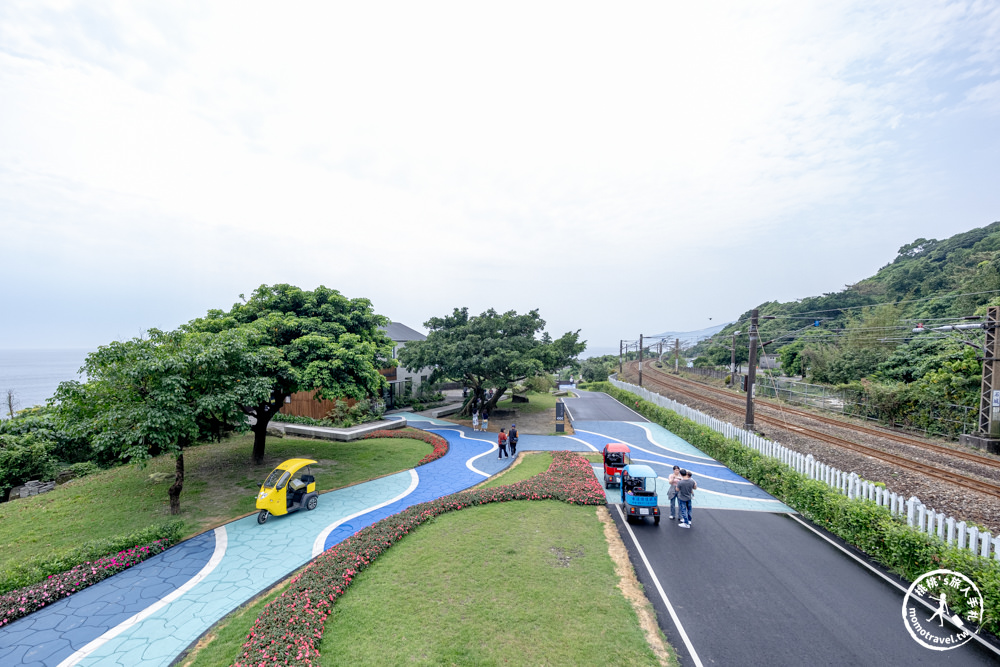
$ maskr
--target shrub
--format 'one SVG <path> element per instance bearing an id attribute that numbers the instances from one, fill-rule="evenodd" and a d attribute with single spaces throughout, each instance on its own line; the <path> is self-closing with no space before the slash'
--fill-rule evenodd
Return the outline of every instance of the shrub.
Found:
<path id="1" fill-rule="evenodd" d="M 524 385 L 527 389 L 536 393 L 547 393 L 556 386 L 551 376 L 547 375 L 536 375 L 525 380 Z"/>
<path id="2" fill-rule="evenodd" d="M 52 454 L 53 444 L 33 434 L 24 435 L 0 435 L 0 495 L 5 497 L 11 488 L 31 480 L 45 481 L 54 479 L 56 471 L 56 462 Z"/>
<path id="3" fill-rule="evenodd" d="M 387 549 L 425 522 L 444 513 L 494 502 L 553 499 L 579 505 L 604 505 L 606 496 L 587 459 L 570 452 L 553 452 L 553 462 L 547 471 L 530 479 L 506 486 L 462 491 L 436 500 L 416 505 L 363 529 L 319 556 L 292 579 L 288 588 L 277 598 L 268 604 L 256 621 L 234 666 L 243 666 L 267 664 L 312 665 L 319 656 L 316 646 L 320 643 L 331 607 L 355 577 Z"/>

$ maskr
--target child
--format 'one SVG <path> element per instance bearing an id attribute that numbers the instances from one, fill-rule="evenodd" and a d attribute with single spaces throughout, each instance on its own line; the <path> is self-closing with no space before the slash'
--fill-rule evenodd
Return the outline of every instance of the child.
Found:
<path id="1" fill-rule="evenodd" d="M 472 411 L 472 427 L 474 432 L 479 430 L 479 413 L 478 409 Z"/>

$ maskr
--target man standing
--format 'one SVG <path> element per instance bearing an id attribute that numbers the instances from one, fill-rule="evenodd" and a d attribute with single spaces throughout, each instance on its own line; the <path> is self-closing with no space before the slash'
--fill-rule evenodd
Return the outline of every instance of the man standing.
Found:
<path id="1" fill-rule="evenodd" d="M 510 454 L 511 458 L 516 456 L 516 448 L 518 440 L 518 433 L 516 428 L 516 424 L 512 424 L 509 433 L 508 439 Z"/>
<path id="2" fill-rule="evenodd" d="M 501 428 L 498 434 L 498 449 L 499 447 L 498 459 L 505 458 L 507 457 L 507 436 L 503 428 Z"/>
<path id="3" fill-rule="evenodd" d="M 696 482 L 692 479 L 692 473 L 684 468 L 680 470 L 681 479 L 677 484 L 677 497 L 680 507 L 680 521 L 678 525 L 685 528 L 691 528 L 692 497 L 697 486 Z"/>

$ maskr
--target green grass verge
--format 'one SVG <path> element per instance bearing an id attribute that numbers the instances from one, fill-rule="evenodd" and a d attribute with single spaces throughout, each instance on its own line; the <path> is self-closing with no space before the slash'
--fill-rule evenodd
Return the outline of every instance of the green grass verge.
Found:
<path id="1" fill-rule="evenodd" d="M 130 464 L 77 479 L 37 497 L 0 504 L 0 577 L 29 561 L 47 560 L 78 547 L 83 536 L 92 541 L 117 539 L 178 518 L 184 522 L 181 535 L 192 535 L 255 510 L 255 494 L 268 472 L 281 461 L 294 457 L 313 458 L 320 464 L 313 466 L 319 490 L 327 490 L 411 468 L 433 449 L 428 443 L 407 439 L 375 439 L 344 443 L 306 439 L 268 438 L 265 465 L 255 466 L 249 462 L 253 436 L 247 435 L 190 448 L 185 452 L 186 476 L 181 499 L 181 515 L 170 516 L 167 489 L 173 482 L 174 459 L 169 456 L 158 457 L 142 468 Z M 149 476 L 156 473 L 167 473 L 166 480 L 156 481 Z"/>
<path id="2" fill-rule="evenodd" d="M 525 396 L 529 399 L 529 403 L 514 403 L 512 398 L 507 398 L 498 402 L 496 408 L 499 410 L 517 410 L 522 414 L 533 414 L 555 409 L 555 405 L 558 399 L 554 394 L 548 393 L 544 393 L 528 392 Z"/>
<path id="3" fill-rule="evenodd" d="M 596 520 L 594 507 L 575 506 L 556 501 L 513 501 L 445 514 L 413 532 L 359 575 L 331 612 L 320 649 L 322 665 L 365 664 L 463 664 L 602 665 L 607 664 L 658 665 L 654 654 L 645 641 L 636 614 L 619 590 L 600 522 Z"/>
<path id="4" fill-rule="evenodd" d="M 521 455 L 521 462 L 516 466 L 510 468 L 488 480 L 479 488 L 489 488 L 507 485 L 533 477 L 548 470 L 553 461 L 551 453 L 547 452 L 527 452 Z"/>

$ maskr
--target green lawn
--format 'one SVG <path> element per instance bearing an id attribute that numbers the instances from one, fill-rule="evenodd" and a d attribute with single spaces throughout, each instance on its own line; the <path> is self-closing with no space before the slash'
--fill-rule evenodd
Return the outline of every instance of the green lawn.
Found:
<path id="1" fill-rule="evenodd" d="M 503 486 L 527 479 L 548 470 L 553 460 L 551 452 L 526 452 L 521 455 L 521 462 L 516 466 L 509 468 L 482 484 L 480 488 L 486 488 Z"/>
<path id="2" fill-rule="evenodd" d="M 656 657 L 646 642 L 634 610 L 617 587 L 617 579 L 595 508 L 550 501 L 518 501 L 486 505 L 444 515 L 415 531 L 360 574 L 333 608 L 320 649 L 322 665 L 368 664 L 475 665 L 523 664 L 532 665 L 658 665 Z"/>
<path id="3" fill-rule="evenodd" d="M 185 521 L 185 535 L 191 535 L 254 511 L 256 492 L 270 470 L 283 460 L 294 457 L 313 458 L 320 463 L 313 466 L 318 490 L 329 490 L 414 467 L 420 459 L 432 451 L 431 445 L 411 439 L 380 439 L 343 443 L 306 439 L 268 438 L 265 464 L 256 467 L 249 462 L 253 436 L 247 435 L 189 448 L 185 454 L 186 474 L 179 517 L 170 516 L 167 489 L 172 483 L 175 460 L 169 456 L 156 458 L 143 468 L 127 465 L 69 482 L 48 493 L 28 499 L 0 504 L 0 571 L 20 561 L 78 546 L 81 542 L 130 533 L 177 517 Z M 154 473 L 169 473 L 169 479 L 154 482 L 149 476 Z"/>
<path id="4" fill-rule="evenodd" d="M 522 414 L 530 414 L 542 412 L 555 409 L 555 405 L 558 399 L 554 394 L 548 393 L 542 393 L 528 392 L 525 396 L 529 399 L 529 403 L 514 403 L 511 398 L 507 398 L 498 402 L 496 408 L 499 410 L 509 410 L 516 409 Z"/>

